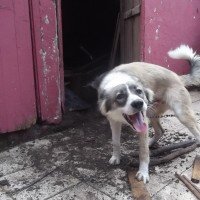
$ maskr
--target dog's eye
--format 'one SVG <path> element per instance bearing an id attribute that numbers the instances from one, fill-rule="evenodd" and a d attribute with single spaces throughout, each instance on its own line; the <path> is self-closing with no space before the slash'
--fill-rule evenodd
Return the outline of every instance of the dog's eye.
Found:
<path id="1" fill-rule="evenodd" d="M 140 89 L 136 89 L 137 94 L 142 94 L 142 90 Z"/>
<path id="2" fill-rule="evenodd" d="M 116 99 L 119 100 L 123 99 L 125 96 L 124 94 L 120 93 L 116 95 Z"/>

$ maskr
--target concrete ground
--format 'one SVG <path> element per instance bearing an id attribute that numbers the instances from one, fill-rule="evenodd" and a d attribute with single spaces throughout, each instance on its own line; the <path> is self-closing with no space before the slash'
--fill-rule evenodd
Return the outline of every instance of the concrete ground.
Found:
<path id="1" fill-rule="evenodd" d="M 0 153 L 0 200 L 64 200 L 131 200 L 132 197 L 128 181 L 127 172 L 136 158 L 132 158 L 133 151 L 137 149 L 137 136 L 131 133 L 130 129 L 124 128 L 122 138 L 122 157 L 121 164 L 117 166 L 110 166 L 108 163 L 111 153 L 111 135 L 108 123 L 101 115 L 95 112 L 89 111 L 88 112 L 70 113 L 69 120 L 74 121 L 74 124 L 63 131 L 59 131 L 54 134 L 46 135 L 44 137 L 18 144 L 8 148 L 4 148 Z M 195 200 L 196 198 L 174 175 L 175 171 L 186 176 L 191 179 L 191 167 L 196 154 L 200 154 L 200 147 L 194 151 L 178 158 L 168 163 L 150 168 L 150 181 L 147 186 L 153 200 L 167 200 L 171 199 L 176 200 Z M 166 129 L 165 135 L 159 143 L 160 146 L 185 140 L 191 139 L 191 135 L 184 126 L 180 124 L 176 118 L 167 118 L 162 120 L 163 127 Z M 192 99 L 195 112 L 200 112 L 200 92 L 191 92 Z M 200 124 L 200 116 L 197 116 L 198 121 Z"/>

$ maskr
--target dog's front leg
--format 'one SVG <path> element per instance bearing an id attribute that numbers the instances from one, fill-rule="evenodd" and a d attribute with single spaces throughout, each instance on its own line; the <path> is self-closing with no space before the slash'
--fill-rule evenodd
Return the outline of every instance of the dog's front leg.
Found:
<path id="1" fill-rule="evenodd" d="M 109 161 L 110 164 L 115 165 L 120 163 L 120 145 L 121 129 L 121 123 L 119 122 L 117 122 L 111 119 L 109 119 L 111 129 L 112 133 L 112 143 L 113 149 L 112 156 Z"/>
<path id="2" fill-rule="evenodd" d="M 145 183 L 149 182 L 149 148 L 148 141 L 149 143 L 148 138 L 148 133 L 139 133 L 139 158 L 140 162 L 139 166 L 139 170 L 136 175 L 137 179 L 139 180 L 143 180 L 144 184 Z"/>

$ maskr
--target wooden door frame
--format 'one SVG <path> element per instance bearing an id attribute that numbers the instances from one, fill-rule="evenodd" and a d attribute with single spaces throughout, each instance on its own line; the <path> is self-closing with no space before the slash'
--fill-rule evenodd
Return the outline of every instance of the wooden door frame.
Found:
<path id="1" fill-rule="evenodd" d="M 61 9 L 61 0 L 54 1 L 50 0 L 30 0 L 29 3 L 31 23 L 32 40 L 34 65 L 35 77 L 36 90 L 37 108 L 38 119 L 43 122 L 52 123 L 59 123 L 62 119 L 63 108 L 64 98 L 64 72 L 63 67 L 62 44 L 62 32 Z"/>
<path id="2" fill-rule="evenodd" d="M 141 31 L 140 29 L 141 23 L 140 15 L 141 13 L 141 6 L 142 0 L 120 0 L 120 45 L 121 63 L 127 63 L 135 61 L 140 61 L 141 59 L 141 51 L 140 53 L 141 39 L 140 35 Z"/>

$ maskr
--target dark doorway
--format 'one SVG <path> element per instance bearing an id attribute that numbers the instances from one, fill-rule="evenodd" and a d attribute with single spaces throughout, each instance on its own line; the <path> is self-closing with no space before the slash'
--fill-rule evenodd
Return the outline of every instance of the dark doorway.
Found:
<path id="1" fill-rule="evenodd" d="M 112 47 L 113 45 L 113 40 L 116 28 L 117 19 L 120 7 L 119 0 L 103 0 L 99 1 L 89 0 L 62 0 L 62 10 L 63 34 L 64 56 L 65 84 L 66 89 L 76 95 L 81 99 L 85 101 L 90 104 L 94 101 L 94 97 L 91 91 L 85 86 L 91 81 L 98 75 L 104 71 L 108 70 Z M 119 64 L 119 59 L 115 59 L 115 64 Z"/>

